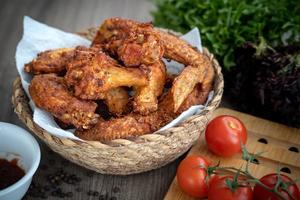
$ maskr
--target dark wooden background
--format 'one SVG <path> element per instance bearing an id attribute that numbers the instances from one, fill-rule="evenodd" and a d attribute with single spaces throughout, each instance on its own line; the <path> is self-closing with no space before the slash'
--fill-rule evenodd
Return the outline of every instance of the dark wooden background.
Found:
<path id="1" fill-rule="evenodd" d="M 0 121 L 8 122 L 19 125 L 25 128 L 18 119 L 14 113 L 10 102 L 12 89 L 12 82 L 17 76 L 14 57 L 16 46 L 22 35 L 22 19 L 25 14 L 35 19 L 66 31 L 73 32 L 79 31 L 91 26 L 100 24 L 102 20 L 108 17 L 117 16 L 135 19 L 142 21 L 151 21 L 150 11 L 155 8 L 150 0 L 90 0 L 86 1 L 82 0 L 1 0 L 0 3 L 0 111 Z M 53 188 L 48 189 L 49 181 L 49 176 L 57 171 L 61 168 L 70 175 L 74 174 L 82 180 L 78 183 L 74 184 L 63 183 L 57 186 L 65 193 L 72 192 L 72 196 L 65 199 L 106 199 L 154 200 L 163 198 L 175 174 L 179 159 L 162 168 L 141 174 L 128 176 L 111 176 L 98 174 L 73 164 L 54 153 L 40 141 L 42 152 L 42 160 L 39 168 L 33 180 L 36 186 L 31 190 L 33 194 L 25 196 L 26 199 L 40 199 L 33 196 L 40 195 L 47 199 L 58 199 L 54 196 Z M 88 195 L 90 190 L 96 192 L 94 196 Z"/>

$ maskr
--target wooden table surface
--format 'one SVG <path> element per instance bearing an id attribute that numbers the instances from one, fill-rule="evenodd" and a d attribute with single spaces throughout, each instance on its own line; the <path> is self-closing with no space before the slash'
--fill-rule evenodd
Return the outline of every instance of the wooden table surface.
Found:
<path id="1" fill-rule="evenodd" d="M 22 35 L 22 21 L 25 14 L 35 19 L 66 31 L 72 32 L 79 31 L 91 26 L 100 24 L 105 18 L 115 16 L 130 18 L 143 21 L 151 21 L 150 11 L 154 8 L 150 0 L 91 0 L 87 1 L 81 0 L 0 0 L 0 42 L 1 46 L 0 61 L 0 121 L 16 124 L 25 128 L 14 113 L 11 104 L 12 82 L 17 76 L 14 57 L 16 46 Z M 59 191 L 53 192 L 54 188 L 49 187 L 51 179 L 50 175 L 62 169 L 69 175 L 74 174 L 82 180 L 74 184 L 62 183 L 56 188 L 61 189 L 62 193 L 72 192 L 67 199 L 106 199 L 154 200 L 163 198 L 175 174 L 176 168 L 180 160 L 179 159 L 162 168 L 141 174 L 128 176 L 111 176 L 98 174 L 84 168 L 77 166 L 54 153 L 44 144 L 40 142 L 42 153 L 42 159 L 38 170 L 33 179 L 34 186 L 31 193 L 26 195 L 25 199 L 41 199 L 42 197 L 48 199 L 58 199 Z"/>

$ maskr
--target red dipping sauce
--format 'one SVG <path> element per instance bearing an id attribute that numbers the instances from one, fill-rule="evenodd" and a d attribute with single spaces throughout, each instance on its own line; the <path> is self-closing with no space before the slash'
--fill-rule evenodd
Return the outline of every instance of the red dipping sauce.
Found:
<path id="1" fill-rule="evenodd" d="M 0 159 L 0 190 L 6 188 L 15 183 L 22 178 L 25 174 L 24 170 L 17 165 L 18 160 L 16 159 L 11 160 L 13 161 L 9 161 L 5 159 Z"/>

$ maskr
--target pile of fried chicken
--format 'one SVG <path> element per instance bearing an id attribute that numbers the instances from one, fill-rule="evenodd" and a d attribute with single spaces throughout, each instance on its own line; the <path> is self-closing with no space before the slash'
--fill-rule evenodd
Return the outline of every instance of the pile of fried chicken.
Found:
<path id="1" fill-rule="evenodd" d="M 193 105 L 202 104 L 206 101 L 208 94 L 212 87 L 214 76 L 214 70 L 209 58 L 183 40 L 169 33 L 154 28 L 151 23 L 140 23 L 135 21 L 118 18 L 111 18 L 104 21 L 100 27 L 90 47 L 62 48 L 39 53 L 36 58 L 25 66 L 25 71 L 34 75 L 29 87 L 29 92 L 36 106 L 45 110 L 52 114 L 62 128 L 76 127 L 75 135 L 85 140 L 107 141 L 115 139 L 128 138 L 154 132 L 175 118 L 181 113 Z M 162 59 L 163 57 L 184 64 L 185 68 L 176 78 L 167 74 L 165 65 Z"/>

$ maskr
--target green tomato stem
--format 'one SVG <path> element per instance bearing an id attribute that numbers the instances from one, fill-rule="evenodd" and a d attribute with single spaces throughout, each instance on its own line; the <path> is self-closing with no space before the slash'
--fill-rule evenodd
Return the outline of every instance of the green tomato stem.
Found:
<path id="1" fill-rule="evenodd" d="M 249 172 L 238 169 L 234 167 L 221 167 L 215 166 L 213 172 L 213 174 L 217 174 L 217 175 L 223 172 L 233 172 L 237 174 L 241 174 L 245 176 L 248 179 L 243 180 L 239 180 L 238 179 L 239 183 L 243 183 L 245 184 L 239 184 L 239 187 L 243 186 L 244 188 L 246 183 L 247 184 L 251 183 L 255 185 L 258 185 L 262 187 L 268 191 L 273 193 L 282 200 L 285 200 L 285 197 L 278 191 L 278 187 L 279 187 L 281 182 L 279 181 L 277 182 L 275 187 L 271 189 L 260 181 L 260 180 L 255 177 Z M 291 192 L 287 191 L 290 196 L 293 200 L 297 200 L 289 193 Z"/>

